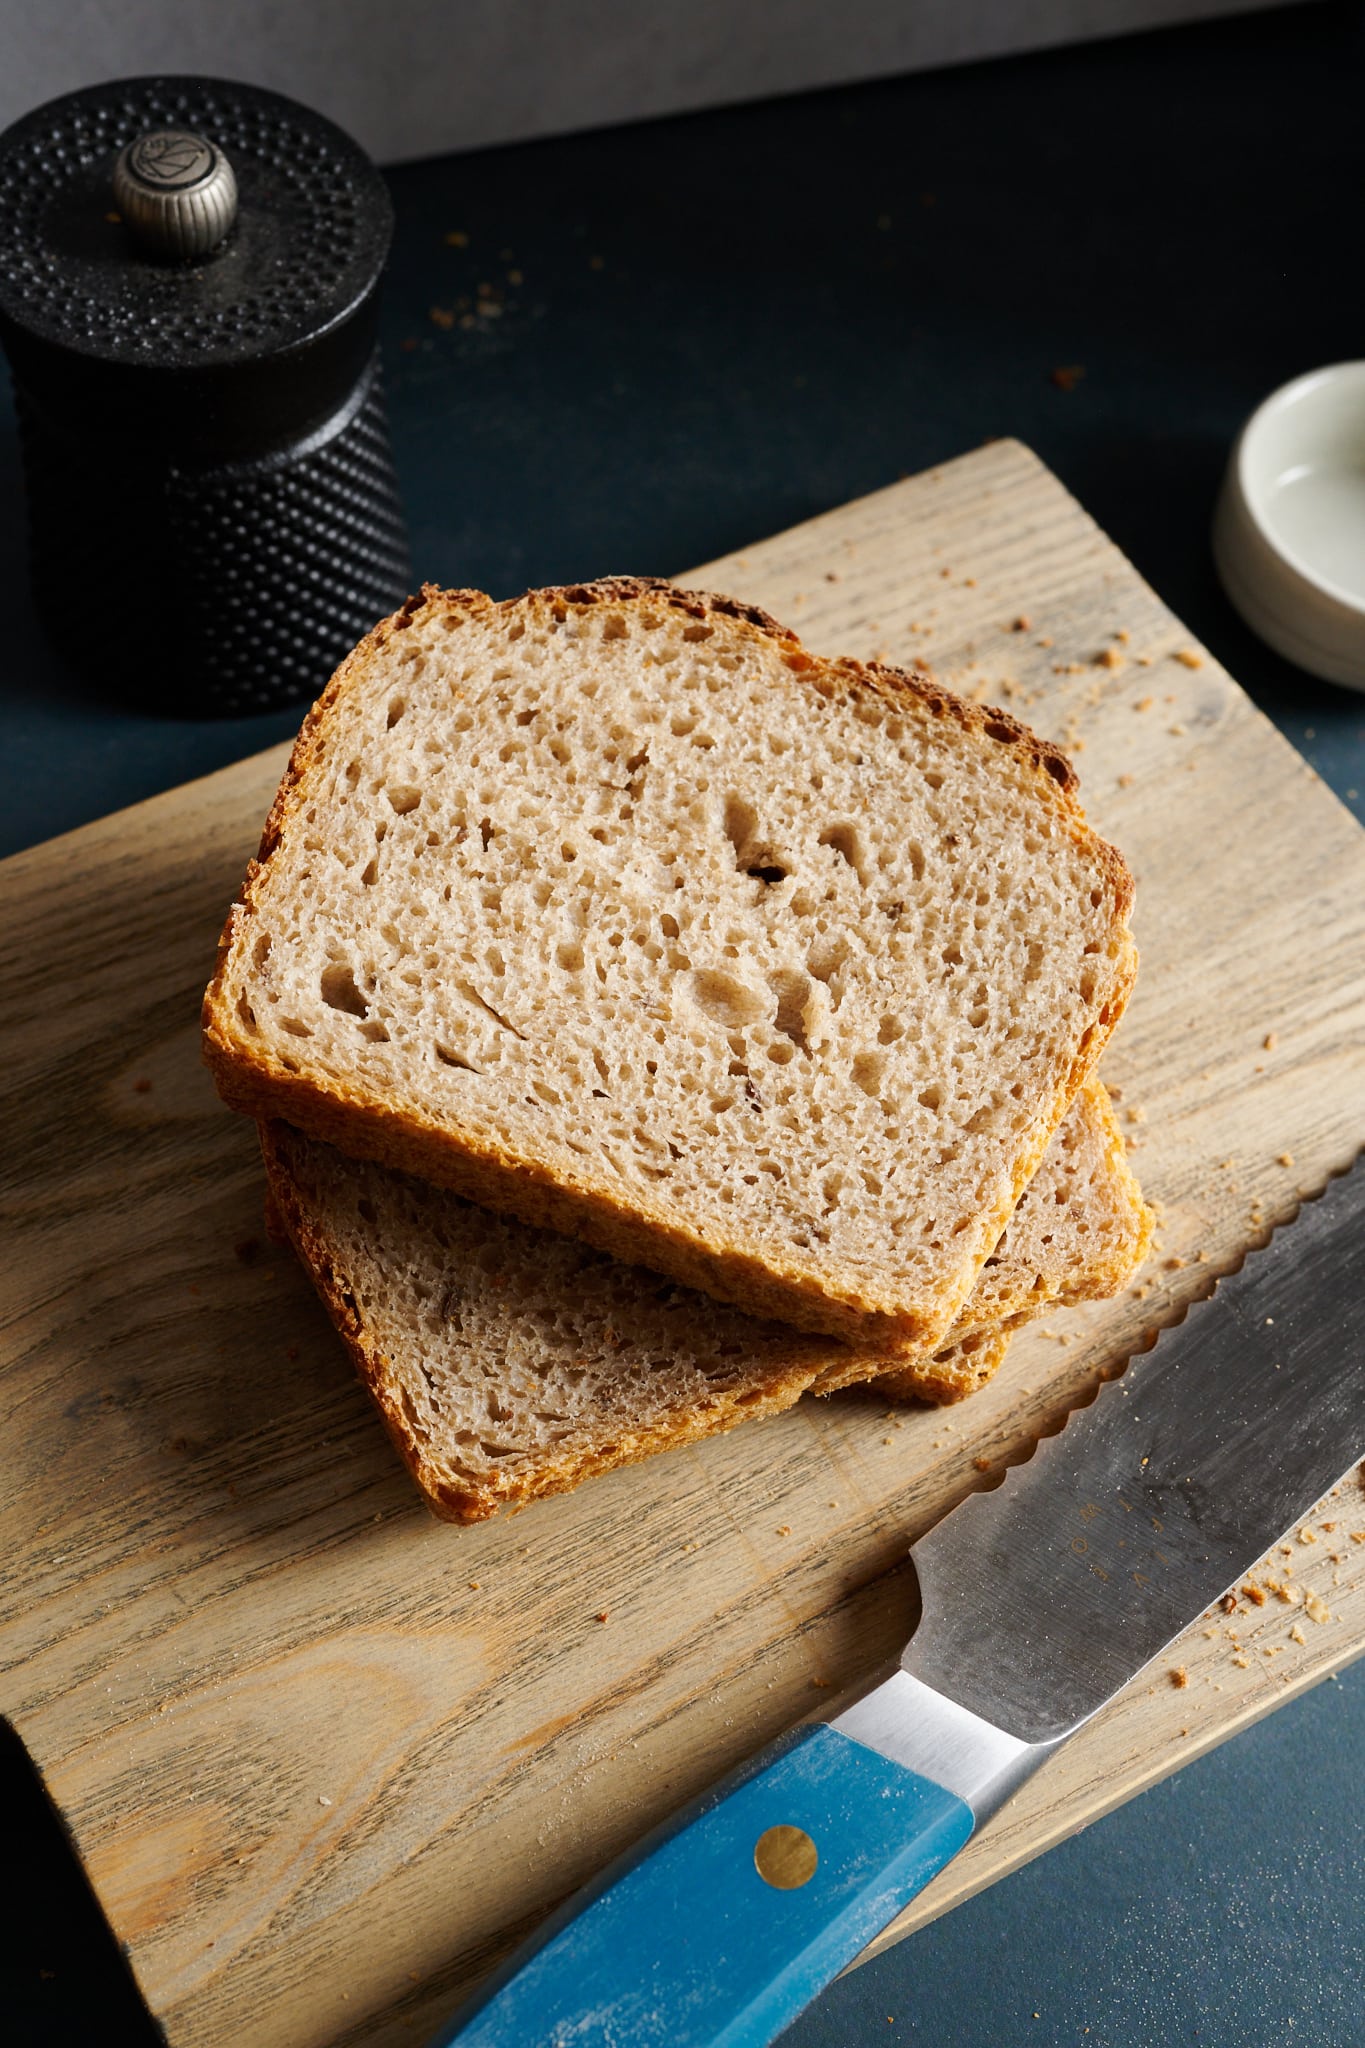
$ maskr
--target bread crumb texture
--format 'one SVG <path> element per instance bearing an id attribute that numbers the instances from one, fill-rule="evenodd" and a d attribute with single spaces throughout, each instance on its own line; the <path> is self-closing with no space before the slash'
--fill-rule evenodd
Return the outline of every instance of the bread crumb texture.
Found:
<path id="1" fill-rule="evenodd" d="M 657 584 L 620 579 L 497 604 L 477 593 L 426 591 L 357 648 L 308 716 L 225 939 L 205 1008 L 206 1050 L 225 1098 L 254 1115 L 280 1114 L 321 1138 L 650 1264 L 739 1305 L 901 1354 L 933 1347 L 945 1333 L 1126 1001 L 1135 970 L 1127 867 L 1085 824 L 1066 759 L 1005 714 L 966 704 L 919 675 L 815 657 L 761 612 Z"/>
<path id="2" fill-rule="evenodd" d="M 877 1376 L 877 1391 L 894 1400 L 958 1401 L 987 1382 L 1004 1358 L 1012 1326 L 1055 1301 L 1113 1292 L 1145 1248 L 1151 1221 L 1124 1162 L 1103 1090 L 1091 1082 L 1064 1124 L 947 1344 L 890 1374 L 883 1355 L 753 1319 L 641 1267 L 629 1267 L 572 1238 L 526 1226 L 372 1162 L 359 1162 L 278 1122 L 261 1129 L 270 1199 L 408 1464 L 438 1514 L 477 1520 L 504 1506 L 565 1490 L 588 1476 L 791 1406 L 807 1391 L 828 1392 Z"/>

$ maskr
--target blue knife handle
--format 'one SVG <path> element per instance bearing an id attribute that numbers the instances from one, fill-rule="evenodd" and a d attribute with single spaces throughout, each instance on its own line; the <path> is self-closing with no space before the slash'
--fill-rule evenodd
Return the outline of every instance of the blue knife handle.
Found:
<path id="1" fill-rule="evenodd" d="M 960 1850 L 973 1830 L 973 1813 L 960 1797 L 821 1723 L 799 1728 L 763 1753 L 745 1770 L 669 1821 L 568 1902 L 453 2021 L 434 2048 L 764 2048 Z"/>

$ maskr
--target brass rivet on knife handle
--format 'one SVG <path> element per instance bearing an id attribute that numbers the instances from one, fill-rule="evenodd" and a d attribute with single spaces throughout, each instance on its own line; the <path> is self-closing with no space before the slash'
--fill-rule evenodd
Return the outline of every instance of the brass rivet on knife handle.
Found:
<path id="1" fill-rule="evenodd" d="M 793 1825 L 780 1824 L 769 1828 L 759 1838 L 754 1849 L 754 1862 L 760 1876 L 768 1885 L 778 1889 L 796 1889 L 806 1884 L 814 1874 L 818 1861 L 818 1852 L 812 1838 L 803 1830 Z"/>

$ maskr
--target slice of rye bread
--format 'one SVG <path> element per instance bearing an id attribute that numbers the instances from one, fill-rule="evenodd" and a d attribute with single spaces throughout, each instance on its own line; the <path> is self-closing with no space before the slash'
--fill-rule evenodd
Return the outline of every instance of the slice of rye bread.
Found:
<path id="1" fill-rule="evenodd" d="M 1012 1329 L 1049 1311 L 1109 1297 L 1121 1290 L 1150 1249 L 1154 1220 L 1127 1161 L 1126 1147 L 1107 1090 L 1093 1074 L 1084 1084 L 947 1336 L 955 1346 L 980 1333 Z M 961 1398 L 983 1382 L 969 1371 L 955 1391 L 939 1354 L 888 1371 L 882 1358 L 876 1384 L 886 1394 L 943 1401 Z M 846 1366 L 836 1360 L 823 1374 L 815 1392 L 832 1392 L 867 1377 L 859 1361 L 851 1358 Z"/>
<path id="2" fill-rule="evenodd" d="M 591 1475 L 790 1406 L 803 1394 L 877 1375 L 886 1361 L 876 1353 L 856 1357 L 832 1339 L 753 1320 L 641 1268 L 624 1266 L 577 1240 L 534 1229 L 370 1162 L 358 1162 L 277 1122 L 260 1127 L 273 1229 L 291 1240 L 423 1493 L 440 1516 L 472 1522 L 510 1504 L 569 1489 Z M 1126 1280 L 1149 1239 L 1150 1219 L 1126 1165 L 1102 1089 L 1091 1083 L 1069 1116 L 1023 1200 L 976 1300 L 1002 1320 L 974 1324 L 966 1314 L 938 1352 L 874 1383 L 884 1399 L 958 1400 L 988 1380 L 1003 1357 L 1013 1323 L 1056 1303 L 1116 1290 Z"/>
<path id="3" fill-rule="evenodd" d="M 962 702 L 923 675 L 814 656 L 761 611 L 653 582 L 619 579 L 506 601 L 429 588 L 371 634 L 342 666 L 305 722 L 223 941 L 204 1009 L 205 1052 L 227 1102 L 660 1270 L 739 1307 L 901 1356 L 937 1349 L 1124 1006 L 1135 974 L 1127 866 L 1085 823 L 1066 758 L 1005 714 Z"/>

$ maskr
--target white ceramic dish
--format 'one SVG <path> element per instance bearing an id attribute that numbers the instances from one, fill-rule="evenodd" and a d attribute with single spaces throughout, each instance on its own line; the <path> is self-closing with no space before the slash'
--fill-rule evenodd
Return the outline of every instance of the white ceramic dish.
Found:
<path id="1" fill-rule="evenodd" d="M 1232 452 L 1214 522 L 1214 550 L 1219 574 L 1230 599 L 1255 632 L 1300 667 L 1331 681 L 1365 691 L 1365 361 L 1353 361 L 1312 371 L 1273 392 L 1247 421 Z"/>

